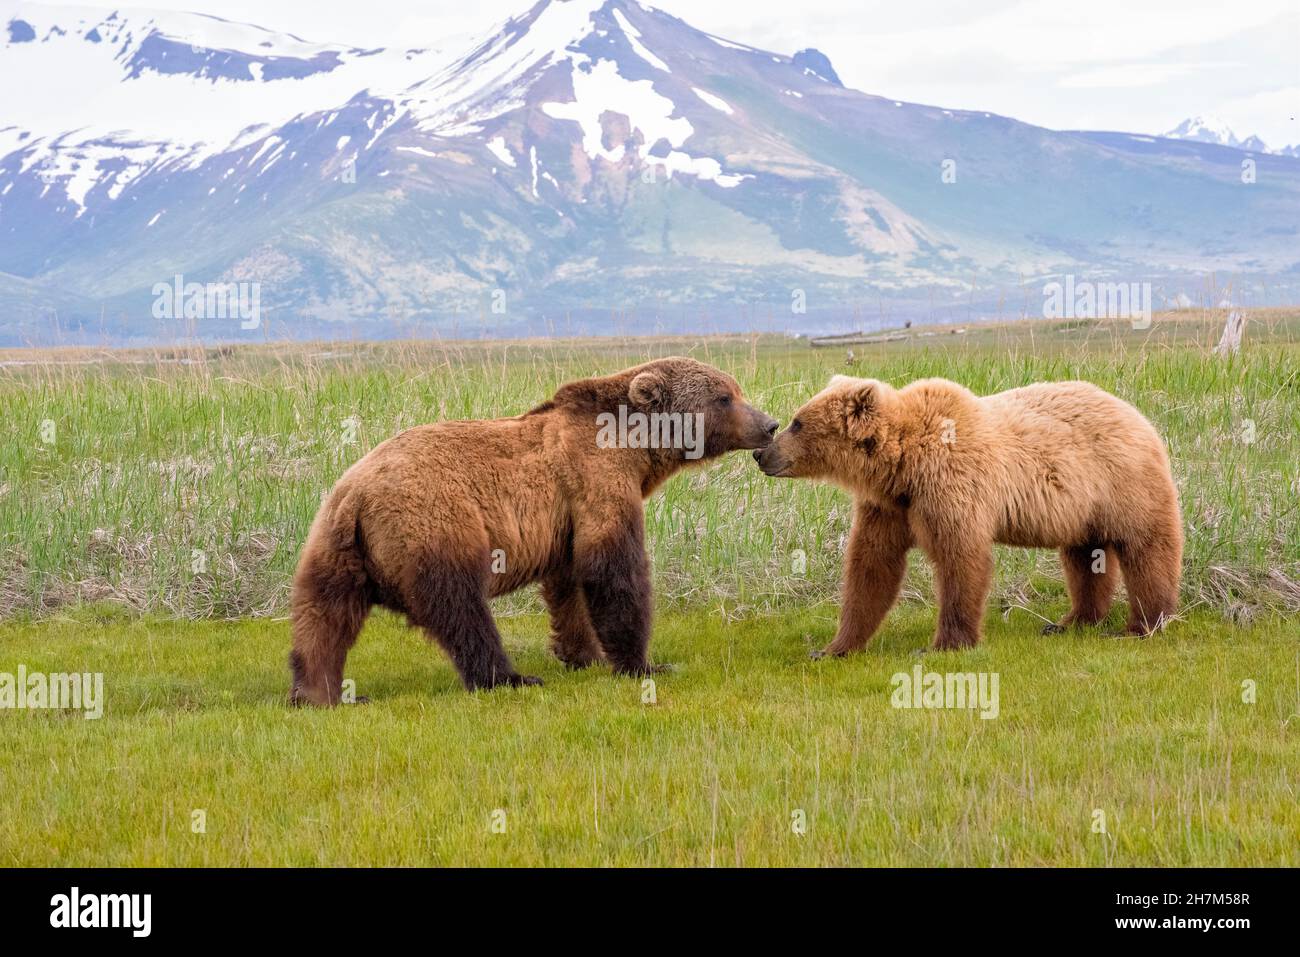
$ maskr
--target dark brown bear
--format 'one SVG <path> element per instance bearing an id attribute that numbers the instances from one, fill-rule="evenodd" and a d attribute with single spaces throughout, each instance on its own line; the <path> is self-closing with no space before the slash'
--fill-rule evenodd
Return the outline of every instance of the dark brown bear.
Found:
<path id="1" fill-rule="evenodd" d="M 690 358 L 673 357 L 647 363 L 609 376 L 566 383 L 552 399 L 523 415 L 509 419 L 449 422 L 412 428 L 378 446 L 348 470 L 325 499 L 312 525 L 292 586 L 292 702 L 331 706 L 341 700 L 344 663 L 373 604 L 400 611 L 446 649 L 467 689 L 541 683 L 518 673 L 508 659 L 489 609 L 488 599 L 539 581 L 551 618 L 553 651 L 569 667 L 582 668 L 604 658 L 618 674 L 645 675 L 651 616 L 651 589 L 644 537 L 643 499 L 681 468 L 737 450 L 764 447 L 778 423 L 746 403 L 733 377 Z"/>

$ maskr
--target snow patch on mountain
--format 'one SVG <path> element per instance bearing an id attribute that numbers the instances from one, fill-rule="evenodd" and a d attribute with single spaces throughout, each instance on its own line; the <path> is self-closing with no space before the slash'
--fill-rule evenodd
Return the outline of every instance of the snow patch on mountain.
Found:
<path id="1" fill-rule="evenodd" d="M 707 33 L 708 38 L 716 44 L 724 48 L 738 51 L 755 53 L 762 52 L 751 47 L 733 42 Z"/>
<path id="2" fill-rule="evenodd" d="M 720 161 L 705 157 L 693 157 L 680 149 L 694 133 L 693 125 L 684 116 L 673 116 L 677 109 L 673 101 L 655 90 L 651 80 L 629 80 L 618 72 L 617 64 L 610 60 L 599 60 L 592 64 L 579 54 L 575 59 L 571 75 L 575 99 L 570 103 L 548 102 L 542 104 L 543 112 L 556 119 L 573 121 L 580 125 L 584 152 L 592 159 L 600 158 L 612 163 L 622 163 L 626 151 L 623 143 L 608 149 L 604 144 L 603 115 L 613 112 L 627 117 L 632 130 L 641 133 L 642 142 L 637 151 L 638 158 L 643 164 L 663 167 L 670 177 L 678 172 L 715 183 L 726 188 L 734 188 L 748 176 L 723 173 Z M 670 150 L 664 155 L 654 155 L 660 142 L 666 142 Z"/>
<path id="3" fill-rule="evenodd" d="M 703 102 L 722 113 L 729 115 L 735 114 L 733 108 L 721 98 L 697 87 L 693 87 L 692 90 Z"/>
<path id="4" fill-rule="evenodd" d="M 640 40 L 642 34 L 630 23 L 620 9 L 614 8 L 612 12 L 634 51 L 643 59 L 651 65 L 665 72 L 671 73 L 670 67 L 662 60 L 650 51 Z"/>
<path id="5" fill-rule="evenodd" d="M 504 137 L 498 136 L 491 140 L 486 144 L 488 149 L 503 163 L 511 168 L 516 168 L 516 160 L 505 143 Z"/>
<path id="6" fill-rule="evenodd" d="M 571 76 L 575 100 L 570 103 L 549 102 L 542 104 L 543 111 L 553 118 L 578 122 L 583 134 L 583 148 L 589 157 L 619 163 L 624 159 L 625 148 L 623 144 L 607 149 L 603 144 L 604 134 L 601 116 L 610 111 L 627 116 L 632 128 L 641 132 L 644 140 L 642 148 L 647 157 L 652 146 L 664 138 L 674 147 L 680 146 L 695 131 L 685 117 L 673 118 L 676 107 L 672 100 L 656 92 L 650 80 L 628 80 L 619 74 L 616 63 L 610 60 L 601 60 L 592 65 L 584 58 L 575 64 Z"/>

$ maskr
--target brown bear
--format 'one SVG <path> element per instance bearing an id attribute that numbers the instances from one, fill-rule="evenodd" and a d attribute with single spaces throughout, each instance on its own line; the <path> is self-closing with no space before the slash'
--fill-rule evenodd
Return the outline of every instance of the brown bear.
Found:
<path id="1" fill-rule="evenodd" d="M 1178 497 L 1163 442 L 1151 424 L 1129 404 L 1087 382 L 1040 383 L 983 397 L 943 378 L 920 380 L 897 390 L 880 381 L 834 376 L 828 387 L 809 401 L 768 447 L 753 454 L 766 475 L 829 480 L 855 496 L 855 514 L 844 566 L 841 621 L 835 638 L 821 654 L 840 655 L 863 648 L 895 601 L 904 576 L 908 550 L 919 545 L 934 566 L 939 605 L 935 649 L 965 648 L 979 643 L 985 603 L 992 583 L 994 543 L 1059 549 L 1072 605 L 1064 619 L 1044 632 L 1099 622 L 1107 615 L 1121 568 L 1130 600 L 1128 631 L 1147 635 L 1176 612 L 1183 540 Z"/>
<path id="2" fill-rule="evenodd" d="M 619 674 L 647 674 L 652 590 L 643 539 L 643 500 L 679 469 L 735 450 L 760 448 L 769 442 L 779 423 L 746 403 L 733 377 L 691 358 L 671 357 L 646 363 L 612 375 L 567 383 L 549 400 L 517 418 L 439 423 L 412 428 L 380 444 L 349 469 L 326 497 L 312 525 L 292 586 L 292 702 L 330 706 L 340 702 L 344 662 L 373 604 L 397 610 L 445 649 L 468 689 L 541 683 L 515 672 L 490 613 L 488 599 L 539 581 L 550 614 L 553 652 L 570 667 L 581 668 L 605 658 Z"/>

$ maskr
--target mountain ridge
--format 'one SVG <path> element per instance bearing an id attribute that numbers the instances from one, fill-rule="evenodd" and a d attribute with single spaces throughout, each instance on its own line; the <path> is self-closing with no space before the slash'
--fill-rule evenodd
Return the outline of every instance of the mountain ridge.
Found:
<path id="1" fill-rule="evenodd" d="M 201 282 L 254 279 L 279 334 L 297 335 L 342 323 L 363 327 L 478 328 L 485 334 L 529 334 L 565 320 L 597 332 L 608 310 L 645 309 L 664 321 L 751 321 L 756 309 L 782 328 L 804 328 L 871 303 L 882 309 L 992 302 L 1018 283 L 1068 270 L 1162 281 L 1172 294 L 1212 269 L 1265 278 L 1274 292 L 1295 280 L 1300 162 L 1261 154 L 1258 183 L 1244 186 L 1239 151 L 1224 146 L 1115 133 L 1052 131 L 988 113 L 904 103 L 845 88 L 815 49 L 785 56 L 712 36 L 666 13 L 626 0 L 543 0 L 460 49 L 365 50 L 208 19 L 127 11 L 104 17 L 23 3 L 0 3 L 10 42 L 0 45 L 0 80 L 13 80 L 42 60 L 95 63 L 102 117 L 88 124 L 44 109 L 37 89 L 23 117 L 0 129 L 0 271 L 98 309 L 33 301 L 0 325 L 0 337 L 29 338 L 61 307 L 67 327 L 102 334 L 104 315 L 121 338 L 157 338 L 177 329 L 152 314 L 152 286 L 181 274 Z M 130 126 L 161 95 L 171 109 Z M 199 333 L 219 337 L 236 331 L 213 321 Z M 14 43 L 14 20 L 27 24 L 32 37 Z"/>
<path id="2" fill-rule="evenodd" d="M 1235 148 L 1248 152 L 1260 152 L 1292 157 L 1300 157 L 1300 144 L 1280 147 L 1275 149 L 1268 147 L 1260 137 L 1253 134 L 1240 139 L 1226 123 L 1216 117 L 1198 115 L 1184 120 L 1168 132 L 1160 135 L 1164 138 L 1179 139 L 1207 143 Z"/>

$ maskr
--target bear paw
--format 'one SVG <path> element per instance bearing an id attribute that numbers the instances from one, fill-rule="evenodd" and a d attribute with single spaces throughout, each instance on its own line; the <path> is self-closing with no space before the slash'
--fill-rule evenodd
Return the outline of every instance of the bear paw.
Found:
<path id="1" fill-rule="evenodd" d="M 954 651 L 972 648 L 979 644 L 979 639 L 977 634 L 967 632 L 949 631 L 943 631 L 937 634 L 932 646 L 934 651 Z"/>
<path id="2" fill-rule="evenodd" d="M 312 699 L 303 689 L 295 687 L 291 689 L 289 696 L 289 705 L 296 708 L 316 706 L 325 707 L 332 707 L 340 705 L 359 704 L 370 704 L 370 698 L 366 696 L 357 696 L 354 701 L 350 702 L 339 700 L 331 702 L 327 701 L 323 702 Z"/>
<path id="3" fill-rule="evenodd" d="M 669 673 L 675 670 L 675 666 L 668 664 L 651 664 L 647 663 L 639 665 L 615 665 L 613 670 L 616 675 L 637 678 L 643 678 L 655 674 Z"/>
<path id="4" fill-rule="evenodd" d="M 539 686 L 543 684 L 542 679 L 531 676 L 516 674 L 497 675 L 476 680 L 468 679 L 464 682 L 468 691 L 490 691 L 497 688 L 508 687 Z"/>
<path id="5" fill-rule="evenodd" d="M 559 658 L 567 670 L 574 671 L 584 670 L 599 662 L 601 659 L 595 655 L 591 657 L 571 658 Z"/>

